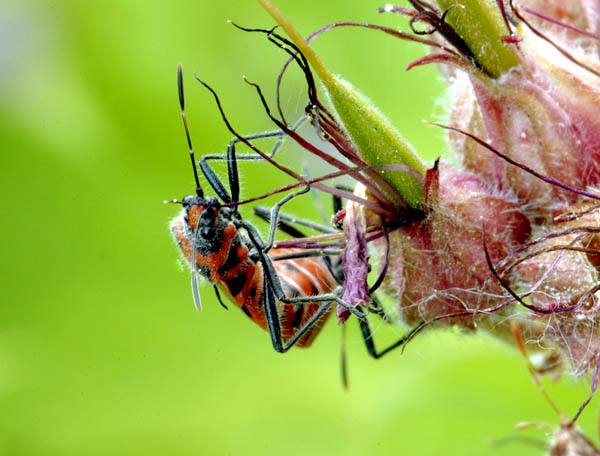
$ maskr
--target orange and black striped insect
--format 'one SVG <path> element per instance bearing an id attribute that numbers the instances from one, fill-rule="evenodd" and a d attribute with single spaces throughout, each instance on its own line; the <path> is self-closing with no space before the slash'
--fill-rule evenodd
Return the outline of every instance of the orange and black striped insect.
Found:
<path id="1" fill-rule="evenodd" d="M 325 256 L 311 256 L 298 249 L 273 248 L 275 233 L 278 227 L 289 234 L 304 237 L 300 232 L 280 218 L 280 208 L 293 198 L 308 191 L 309 186 L 288 195 L 262 216 L 270 222 L 269 236 L 265 242 L 256 228 L 242 218 L 238 210 L 239 197 L 238 158 L 261 159 L 254 155 L 236 156 L 235 145 L 239 138 L 232 140 L 225 155 L 205 155 L 200 160 L 200 169 L 218 197 L 205 197 L 200 183 L 185 110 L 182 69 L 178 67 L 178 88 L 182 117 L 196 184 L 196 194 L 185 196 L 181 202 L 184 210 L 171 222 L 171 230 L 177 243 L 192 270 L 192 287 L 196 307 L 201 308 L 196 276 L 201 275 L 213 285 L 219 302 L 225 307 L 220 295 L 221 291 L 232 301 L 254 322 L 269 332 L 274 349 L 279 352 L 285 352 L 294 345 L 305 347 L 310 345 L 331 313 L 334 304 L 345 308 L 358 317 L 369 353 L 377 358 L 403 343 L 404 338 L 381 352 L 376 352 L 364 310 L 349 306 L 341 299 L 340 268 L 332 267 L 331 260 Z M 208 159 L 226 159 L 228 168 L 229 193 L 208 163 Z M 245 137 L 245 140 L 269 137 L 282 137 L 282 130 Z M 305 226 L 319 227 L 306 221 Z"/>
<path id="2" fill-rule="evenodd" d="M 200 161 L 200 167 L 207 180 L 221 201 L 215 197 L 205 197 L 200 184 L 185 113 L 182 72 L 179 66 L 178 73 L 179 99 L 196 182 L 196 195 L 186 196 L 181 202 L 183 209 L 181 213 L 171 224 L 171 230 L 178 245 L 191 266 L 194 298 L 198 308 L 200 304 L 196 275 L 200 274 L 212 283 L 221 303 L 219 290 L 223 292 L 256 323 L 269 331 L 274 349 L 279 352 L 285 352 L 296 343 L 300 346 L 309 346 L 325 319 L 329 316 L 333 303 L 343 306 L 359 317 L 364 318 L 365 314 L 350 307 L 340 299 L 340 289 L 323 258 L 300 258 L 273 262 L 271 257 L 293 253 L 288 249 L 272 249 L 280 208 L 296 195 L 307 192 L 308 187 L 287 196 L 271 209 L 272 228 L 266 243 L 254 226 L 241 218 L 236 204 L 239 200 L 239 185 L 235 147 L 229 147 L 227 157 L 230 194 L 203 157 Z"/>

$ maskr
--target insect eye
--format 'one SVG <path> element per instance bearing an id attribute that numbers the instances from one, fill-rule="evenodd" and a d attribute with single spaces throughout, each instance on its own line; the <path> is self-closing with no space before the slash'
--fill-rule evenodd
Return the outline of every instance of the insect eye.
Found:
<path id="1" fill-rule="evenodd" d="M 201 236 L 208 239 L 213 237 L 216 232 L 216 228 L 215 224 L 218 214 L 218 210 L 212 207 L 208 207 L 202 212 L 200 220 L 200 232 Z"/>
<path id="2" fill-rule="evenodd" d="M 183 207 L 184 206 L 190 206 L 195 203 L 194 202 L 196 198 L 194 195 L 186 195 L 182 200 Z"/>
<path id="3" fill-rule="evenodd" d="M 215 234 L 215 230 L 213 226 L 202 226 L 200 229 L 200 233 L 203 238 L 208 239 L 212 238 Z"/>

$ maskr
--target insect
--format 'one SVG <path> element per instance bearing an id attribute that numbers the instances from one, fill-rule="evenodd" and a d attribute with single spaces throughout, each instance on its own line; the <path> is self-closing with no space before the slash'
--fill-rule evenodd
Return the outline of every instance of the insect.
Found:
<path id="1" fill-rule="evenodd" d="M 201 159 L 201 170 L 220 200 L 215 197 L 205 197 L 200 184 L 185 111 L 182 70 L 180 65 L 178 69 L 178 84 L 180 105 L 196 182 L 196 194 L 186 196 L 181 202 L 184 210 L 171 222 L 171 230 L 178 245 L 191 266 L 193 291 L 196 304 L 201 307 L 196 278 L 199 273 L 213 284 L 219 300 L 223 305 L 219 291 L 224 292 L 252 321 L 269 331 L 274 349 L 279 352 L 285 352 L 295 344 L 306 347 L 310 344 L 331 312 L 332 302 L 344 307 L 363 319 L 365 314 L 346 305 L 339 297 L 340 289 L 324 261 L 318 258 L 301 258 L 273 262 L 271 256 L 293 253 L 287 249 L 272 249 L 279 209 L 294 197 L 308 191 L 308 187 L 286 196 L 271 209 L 272 228 L 267 241 L 263 241 L 259 232 L 253 225 L 242 219 L 236 204 L 239 200 L 239 180 L 234 146 L 228 148 L 228 174 L 231 194 L 227 191 L 205 159 Z"/>
<path id="2" fill-rule="evenodd" d="M 347 305 L 340 297 L 342 288 L 326 256 L 307 256 L 302 250 L 273 248 L 276 229 L 283 226 L 292 235 L 302 234 L 284 220 L 280 220 L 280 208 L 293 198 L 309 191 L 308 186 L 288 195 L 272 207 L 264 218 L 270 221 L 269 237 L 265 243 L 256 227 L 242 218 L 238 210 L 240 188 L 237 167 L 237 159 L 261 159 L 256 156 L 236 156 L 235 145 L 241 138 L 232 139 L 225 156 L 204 155 L 200 160 L 200 170 L 218 197 L 205 197 L 200 183 L 185 110 L 182 69 L 178 66 L 178 90 L 180 107 L 196 184 L 196 193 L 174 202 L 182 204 L 182 211 L 172 222 L 170 227 L 176 242 L 192 269 L 192 289 L 197 309 L 201 307 L 196 276 L 201 275 L 211 283 L 222 306 L 226 307 L 221 298 L 221 291 L 254 322 L 269 332 L 274 349 L 278 352 L 285 352 L 295 345 L 306 347 L 310 345 L 331 313 L 334 304 L 341 306 L 358 317 L 369 353 L 377 358 L 403 343 L 403 338 L 382 352 L 376 351 L 364 311 Z M 208 159 L 227 159 L 229 192 L 208 163 Z M 249 136 L 243 140 L 285 135 L 280 131 Z"/>
<path id="3" fill-rule="evenodd" d="M 582 404 L 572 419 L 565 417 L 554 403 L 547 392 L 542 385 L 539 376 L 539 370 L 534 367 L 525 349 L 525 344 L 523 340 L 517 323 L 513 320 L 510 325 L 518 347 L 525 359 L 527 367 L 533 380 L 546 401 L 560 419 L 560 427 L 556 429 L 544 423 L 521 423 L 516 427 L 519 429 L 525 429 L 533 427 L 548 428 L 553 436 L 550 444 L 541 444 L 542 448 L 548 450 L 548 454 L 554 456 L 567 456 L 571 455 L 592 456 L 596 456 L 600 455 L 600 451 L 595 445 L 583 432 L 576 424 L 579 417 L 592 398 L 597 388 L 599 372 L 600 353 L 596 355 L 596 364 L 592 378 L 590 395 Z"/>

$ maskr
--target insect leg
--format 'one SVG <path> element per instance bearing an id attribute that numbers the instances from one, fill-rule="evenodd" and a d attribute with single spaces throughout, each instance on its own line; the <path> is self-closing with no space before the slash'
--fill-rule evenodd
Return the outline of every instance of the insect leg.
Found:
<path id="1" fill-rule="evenodd" d="M 414 332 L 419 328 L 417 327 L 383 350 L 378 352 L 375 346 L 373 333 L 372 333 L 367 319 L 366 318 L 359 321 L 362 335 L 369 355 L 376 359 L 377 359 L 388 353 L 394 349 L 401 346 L 412 337 Z M 369 309 L 369 313 L 375 313 L 385 321 L 389 321 L 384 310 L 375 296 L 371 296 L 374 306 Z"/>
<path id="2" fill-rule="evenodd" d="M 283 232 L 293 237 L 300 238 L 307 236 L 291 225 L 294 224 L 306 227 L 316 231 L 328 234 L 330 233 L 334 233 L 338 230 L 306 220 L 295 217 L 291 215 L 280 212 L 277 228 Z M 256 206 L 253 208 L 255 215 L 268 222 L 271 222 L 271 210 L 262 206 Z"/>
<path id="3" fill-rule="evenodd" d="M 267 242 L 264 248 L 266 252 L 270 251 L 273 245 L 276 231 L 279 219 L 279 213 L 282 206 L 297 196 L 307 193 L 311 189 L 308 186 L 288 195 L 278 202 L 271 208 L 270 219 L 271 221 L 269 235 Z"/>
<path id="4" fill-rule="evenodd" d="M 237 167 L 237 160 L 262 160 L 261 156 L 257 154 L 244 154 L 236 157 L 235 144 L 241 139 L 235 138 L 229 142 L 226 154 L 207 154 L 201 157 L 199 161 L 199 166 L 210 185 L 223 202 L 228 203 L 234 202 L 239 200 L 239 177 Z M 228 177 L 231 196 L 208 162 L 208 160 L 216 160 L 227 161 L 228 171 Z M 265 138 L 276 137 L 280 137 L 279 141 L 275 145 L 270 155 L 271 157 L 275 154 L 281 143 L 281 137 L 284 133 L 282 130 L 273 131 L 250 135 L 243 137 L 248 141 Z"/>
<path id="5" fill-rule="evenodd" d="M 301 328 L 299 328 L 286 344 L 281 337 L 281 328 L 276 306 L 276 298 L 270 283 L 274 280 L 280 280 L 277 278 L 274 279 L 265 273 L 264 285 L 265 295 L 265 308 L 268 327 L 274 349 L 278 352 L 283 353 L 287 351 L 299 341 L 318 321 L 331 307 L 331 302 L 327 302 L 322 305 Z"/>
<path id="6" fill-rule="evenodd" d="M 238 138 L 233 138 L 228 145 L 226 154 L 208 154 L 201 157 L 199 165 L 208 182 L 222 201 L 226 203 L 237 202 L 239 199 L 239 179 L 237 167 L 237 160 L 264 160 L 261 156 L 255 153 L 236 155 L 235 145 L 242 140 Z M 272 159 L 280 147 L 286 134 L 281 130 L 277 130 L 244 136 L 244 139 L 248 141 L 267 138 L 278 137 L 277 141 L 269 155 Z M 229 186 L 231 194 L 229 193 L 208 162 L 208 160 L 227 160 Z M 303 115 L 292 128 L 293 132 L 297 129 L 307 120 L 307 116 Z"/>
<path id="7" fill-rule="evenodd" d="M 227 159 L 229 181 L 231 193 L 232 193 L 233 201 L 239 201 L 239 184 L 235 144 L 241 141 L 236 137 L 231 140 L 228 146 L 226 159 Z M 285 135 L 287 134 L 280 130 L 274 131 L 256 134 L 244 138 L 249 141 L 253 140 L 274 137 L 278 137 L 277 141 L 269 155 L 272 159 L 281 146 Z M 244 154 L 239 156 L 240 159 L 251 160 L 264 160 L 259 154 Z M 292 131 L 296 131 L 309 117 L 304 114 L 291 128 Z"/>
<path id="8" fill-rule="evenodd" d="M 228 308 L 224 303 L 222 299 L 218 288 L 217 285 L 213 285 L 214 291 L 218 301 L 222 307 L 226 310 L 228 310 Z"/>
<path id="9" fill-rule="evenodd" d="M 284 233 L 294 238 L 301 238 L 306 237 L 304 233 L 297 229 L 288 222 L 284 214 L 280 214 L 280 218 L 278 223 L 277 228 Z M 255 206 L 253 209 L 254 214 L 266 222 L 270 222 L 270 209 L 266 208 L 262 206 Z"/>
<path id="10" fill-rule="evenodd" d="M 300 297 L 288 298 L 286 297 L 270 257 L 268 257 L 266 247 L 260 236 L 257 229 L 251 224 L 241 219 L 240 224 L 244 227 L 248 234 L 250 240 L 256 248 L 260 260 L 263 265 L 265 274 L 272 278 L 269 282 L 277 299 L 280 301 L 288 304 L 318 302 L 335 301 L 337 304 L 346 309 L 359 318 L 365 318 L 365 314 L 344 302 L 339 296 L 337 289 L 336 292 L 322 295 L 307 297 Z"/>
<path id="11" fill-rule="evenodd" d="M 376 359 L 381 357 L 388 353 L 392 350 L 404 344 L 410 337 L 410 333 L 389 346 L 385 349 L 379 352 L 377 350 L 374 343 L 373 335 L 370 329 L 367 319 L 360 319 L 359 322 L 361 330 L 362 335 L 369 355 Z"/>
<path id="12" fill-rule="evenodd" d="M 274 349 L 278 352 L 284 352 L 288 350 L 309 331 L 316 322 L 328 311 L 332 304 L 332 301 L 339 302 L 347 306 L 336 294 L 321 295 L 302 298 L 286 298 L 281 282 L 273 265 L 271 258 L 267 255 L 264 242 L 263 242 L 257 229 L 251 224 L 243 220 L 238 221 L 245 229 L 248 234 L 250 241 L 256 248 L 260 263 L 263 267 L 264 281 L 265 310 L 268 327 Z M 277 311 L 276 300 L 286 304 L 324 302 L 317 311 L 294 335 L 285 345 L 281 335 L 281 327 Z M 358 316 L 365 317 L 362 313 Z"/>
<path id="13" fill-rule="evenodd" d="M 283 347 L 283 340 L 282 340 L 280 323 L 277 311 L 275 296 L 272 289 L 269 285 L 269 280 L 266 273 L 264 276 L 264 284 L 263 288 L 264 292 L 264 300 L 265 310 L 268 329 L 274 350 L 281 353 L 284 352 Z"/>

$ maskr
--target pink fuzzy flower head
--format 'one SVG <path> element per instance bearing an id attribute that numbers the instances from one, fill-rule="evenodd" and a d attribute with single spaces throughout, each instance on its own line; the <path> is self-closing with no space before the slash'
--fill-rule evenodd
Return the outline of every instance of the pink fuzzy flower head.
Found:
<path id="1" fill-rule="evenodd" d="M 492 279 L 486 259 L 484 244 L 493 262 L 499 263 L 515 248 L 527 239 L 530 233 L 530 223 L 515 201 L 509 197 L 496 193 L 478 177 L 471 173 L 458 170 L 442 163 L 427 172 L 426 191 L 428 213 L 425 219 L 392 232 L 389 237 L 391 256 L 389 269 L 381 289 L 397 301 L 403 320 L 411 325 L 438 319 L 447 324 L 458 324 L 465 328 L 474 329 L 478 311 L 499 305 L 505 300 L 500 286 Z M 351 203 L 348 207 L 364 213 L 368 228 L 382 223 L 380 218 L 362 206 Z M 381 259 L 385 255 L 386 239 L 380 239 L 371 243 Z"/>
<path id="2" fill-rule="evenodd" d="M 600 183 L 600 67 L 593 50 L 564 43 L 564 37 L 573 32 L 563 27 L 566 32 L 561 34 L 554 30 L 557 26 L 551 23 L 553 28 L 541 37 L 537 28 L 529 29 L 523 25 L 518 30 L 523 39 L 517 43 L 506 45 L 512 47 L 520 63 L 498 78 L 492 78 L 483 71 L 475 69 L 455 76 L 452 81 L 453 106 L 450 119 L 453 126 L 477 136 L 508 157 L 533 169 L 551 179 L 582 190 Z M 555 208 L 578 202 L 579 196 L 556 186 L 552 187 L 503 159 L 490 153 L 464 136 L 454 132 L 450 134 L 451 142 L 466 168 L 479 175 L 502 191 L 512 191 L 532 217 L 548 217 Z M 548 2 L 555 5 L 555 9 L 543 9 L 544 14 L 568 14 L 556 5 L 564 2 Z M 532 14 L 532 26 L 541 20 Z M 533 9 L 514 10 L 523 15 Z M 591 40 L 580 34 L 585 41 Z"/>

